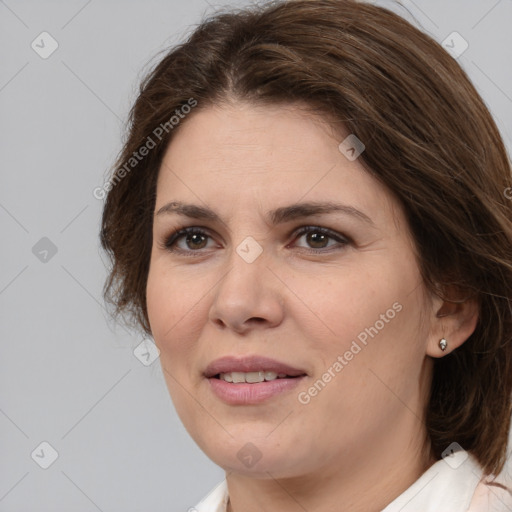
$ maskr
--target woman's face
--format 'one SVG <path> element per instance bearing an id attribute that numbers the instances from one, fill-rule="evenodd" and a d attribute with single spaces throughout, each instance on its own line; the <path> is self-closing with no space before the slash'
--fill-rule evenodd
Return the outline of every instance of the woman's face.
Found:
<path id="1" fill-rule="evenodd" d="M 151 259 L 147 287 L 147 304 L 150 323 L 171 397 L 184 426 L 203 451 L 222 468 L 247 474 L 278 477 L 303 475 L 345 461 L 347 472 L 374 461 L 385 451 L 396 459 L 422 441 L 424 406 L 430 383 L 432 360 L 426 356 L 426 347 L 433 335 L 428 315 L 432 305 L 424 290 L 404 213 L 390 193 L 364 170 L 351 151 L 342 152 L 338 147 L 347 134 L 340 138 L 319 118 L 291 106 L 259 107 L 247 104 L 197 111 L 183 122 L 165 155 L 158 178 Z M 173 232 L 186 227 L 200 231 L 171 239 Z M 339 204 L 339 210 L 314 209 L 319 203 Z M 170 202 L 188 205 L 179 214 Z"/>

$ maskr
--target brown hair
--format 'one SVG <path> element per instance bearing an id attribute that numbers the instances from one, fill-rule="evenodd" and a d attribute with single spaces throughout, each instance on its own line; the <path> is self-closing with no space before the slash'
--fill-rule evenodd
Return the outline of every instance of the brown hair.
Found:
<path id="1" fill-rule="evenodd" d="M 104 290 L 105 301 L 115 306 L 114 316 L 121 313 L 150 335 L 146 301 L 146 286 L 152 243 L 152 227 L 158 171 L 164 152 L 180 125 L 168 120 L 192 100 L 197 102 L 196 110 L 234 98 L 256 104 L 306 104 L 328 118 L 336 119 L 367 146 L 360 160 L 367 170 L 392 191 L 404 207 L 419 255 L 420 268 L 427 288 L 443 296 L 449 285 L 477 299 L 480 319 L 474 332 L 461 347 L 434 362 L 434 374 L 426 421 L 436 459 L 454 440 L 476 456 L 487 475 L 504 469 L 511 413 L 512 371 L 512 203 L 503 192 L 510 187 L 511 165 L 495 122 L 462 68 L 439 44 L 398 15 L 384 8 L 351 0 L 293 0 L 219 13 L 200 24 L 186 41 L 170 51 L 143 80 L 138 97 L 130 113 L 129 135 L 116 163 L 103 211 L 101 242 L 113 262 Z M 154 147 L 128 171 L 125 163 L 150 140 Z"/>

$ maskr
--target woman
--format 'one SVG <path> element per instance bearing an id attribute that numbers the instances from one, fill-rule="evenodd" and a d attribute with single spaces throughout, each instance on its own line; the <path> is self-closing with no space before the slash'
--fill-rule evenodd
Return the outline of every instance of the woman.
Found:
<path id="1" fill-rule="evenodd" d="M 494 121 L 461 67 L 441 46 L 394 13 L 380 7 L 349 0 L 295 0 L 216 15 L 199 26 L 186 42 L 169 52 L 144 81 L 132 111 L 129 134 L 110 184 L 103 215 L 101 239 L 113 262 L 104 297 L 155 339 L 170 395 L 184 426 L 207 456 L 226 471 L 226 478 L 194 510 L 210 512 L 305 511 L 512 511 L 512 491 L 497 479 L 504 467 L 511 411 L 512 373 L 512 203 L 505 195 L 511 184 L 511 165 Z"/>

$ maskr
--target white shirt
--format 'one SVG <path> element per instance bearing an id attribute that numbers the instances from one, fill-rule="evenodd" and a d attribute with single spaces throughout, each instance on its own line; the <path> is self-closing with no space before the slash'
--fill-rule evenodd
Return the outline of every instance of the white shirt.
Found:
<path id="1" fill-rule="evenodd" d="M 498 486 L 488 484 L 493 475 L 483 479 L 482 469 L 473 455 L 466 451 L 459 451 L 436 462 L 429 468 L 407 489 L 380 512 L 512 512 L 512 489 L 506 490 Z M 224 479 L 199 503 L 189 512 L 226 512 L 228 497 L 227 481 Z M 496 482 L 500 482 L 505 485 L 503 481 L 496 478 Z"/>

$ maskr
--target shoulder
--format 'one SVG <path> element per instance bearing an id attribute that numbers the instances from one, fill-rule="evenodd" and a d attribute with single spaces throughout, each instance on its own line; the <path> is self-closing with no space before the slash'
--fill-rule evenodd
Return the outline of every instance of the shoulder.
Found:
<path id="1" fill-rule="evenodd" d="M 512 511 L 512 489 L 502 482 L 492 479 L 492 477 L 485 478 L 482 478 L 475 489 L 468 512 L 499 512 Z"/>

